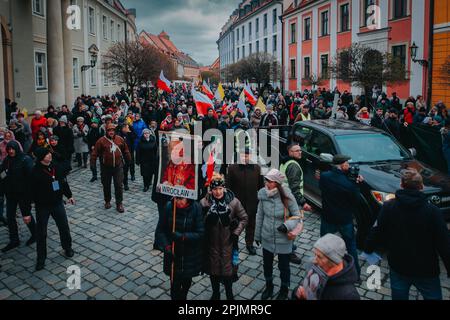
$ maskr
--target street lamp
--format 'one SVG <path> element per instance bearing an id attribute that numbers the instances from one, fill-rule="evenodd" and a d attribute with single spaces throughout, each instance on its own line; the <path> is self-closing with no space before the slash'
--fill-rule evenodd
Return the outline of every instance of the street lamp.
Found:
<path id="1" fill-rule="evenodd" d="M 417 46 L 414 41 L 410 48 L 410 52 L 411 58 L 414 63 L 419 63 L 421 66 L 428 67 L 429 63 L 427 60 L 416 59 L 417 57 L 418 46 Z"/>
<path id="2" fill-rule="evenodd" d="M 98 56 L 98 48 L 94 45 L 92 45 L 89 49 L 90 57 L 91 55 L 90 65 L 85 65 L 81 67 L 81 71 L 84 72 L 91 68 L 95 68 L 97 62 Z"/>

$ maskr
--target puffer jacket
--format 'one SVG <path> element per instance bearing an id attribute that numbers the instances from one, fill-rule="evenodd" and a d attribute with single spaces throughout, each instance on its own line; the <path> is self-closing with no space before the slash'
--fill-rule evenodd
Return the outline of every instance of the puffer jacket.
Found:
<path id="1" fill-rule="evenodd" d="M 255 241 L 261 242 L 263 248 L 275 254 L 288 254 L 292 252 L 292 247 L 293 241 L 289 240 L 286 234 L 280 232 L 276 229 L 285 222 L 285 209 L 279 193 L 269 198 L 265 187 L 258 192 L 258 198 L 259 202 L 256 219 L 255 237 Z M 286 213 L 287 218 L 294 216 L 299 216 L 299 208 L 295 199 L 291 192 L 288 188 L 283 187 L 284 192 L 289 199 L 289 207 Z"/>
<path id="2" fill-rule="evenodd" d="M 232 255 L 233 245 L 232 233 L 238 238 L 248 223 L 248 216 L 239 200 L 234 196 L 233 192 L 227 190 L 224 196 L 224 199 L 227 206 L 228 216 L 225 212 L 223 219 L 213 219 L 213 214 L 210 212 L 213 201 L 210 196 L 203 198 L 200 203 L 206 213 L 205 220 L 205 224 L 206 232 L 205 237 L 206 251 L 205 272 L 213 276 L 230 277 L 233 275 Z M 235 228 L 231 229 L 233 225 Z"/>
<path id="3" fill-rule="evenodd" d="M 201 272 L 203 259 L 203 252 L 204 224 L 202 214 L 202 209 L 199 203 L 194 201 L 186 208 L 181 209 L 179 208 L 176 209 L 176 217 L 175 228 L 176 232 L 181 233 L 183 237 L 175 240 L 174 257 L 173 261 L 171 253 L 166 252 L 164 255 L 164 273 L 170 277 L 172 262 L 174 262 L 174 276 L 179 279 L 190 278 L 197 276 Z M 172 245 L 173 237 L 172 238 L 173 216 L 173 202 L 169 202 L 166 207 L 164 216 L 161 222 L 161 226 L 156 232 L 156 241 L 163 249 Z"/>

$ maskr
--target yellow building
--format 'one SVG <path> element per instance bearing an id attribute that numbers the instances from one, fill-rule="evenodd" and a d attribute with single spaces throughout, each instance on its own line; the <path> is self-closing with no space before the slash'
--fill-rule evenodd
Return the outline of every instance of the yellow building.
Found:
<path id="1" fill-rule="evenodd" d="M 445 76 L 443 70 L 443 65 L 450 62 L 450 0 L 434 0 L 434 29 L 433 52 L 433 72 L 432 76 L 433 80 L 432 85 L 432 99 L 433 105 L 439 101 L 443 101 L 450 109 L 450 75 Z"/>

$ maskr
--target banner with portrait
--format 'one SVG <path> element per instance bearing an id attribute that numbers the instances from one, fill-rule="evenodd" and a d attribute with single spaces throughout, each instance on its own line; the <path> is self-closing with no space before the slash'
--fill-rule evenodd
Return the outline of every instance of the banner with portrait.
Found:
<path id="1" fill-rule="evenodd" d="M 168 196 L 186 198 L 196 200 L 199 194 L 198 167 L 195 161 L 199 158 L 198 149 L 199 145 L 201 153 L 201 137 L 173 131 L 175 132 L 159 132 L 159 137 L 160 159 L 157 188 L 157 192 Z"/>

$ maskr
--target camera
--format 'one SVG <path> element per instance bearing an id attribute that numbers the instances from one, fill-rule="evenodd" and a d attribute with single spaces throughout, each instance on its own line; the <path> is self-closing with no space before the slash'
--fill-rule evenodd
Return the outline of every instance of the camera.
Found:
<path id="1" fill-rule="evenodd" d="M 348 173 L 348 178 L 352 181 L 356 183 L 360 173 L 360 167 L 358 165 L 354 165 L 350 167 Z"/>

